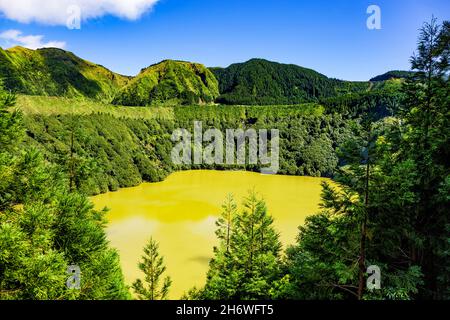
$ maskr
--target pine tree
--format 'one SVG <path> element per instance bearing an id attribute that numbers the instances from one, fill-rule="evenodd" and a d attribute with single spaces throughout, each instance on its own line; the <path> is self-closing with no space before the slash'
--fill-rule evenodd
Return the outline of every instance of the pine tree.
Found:
<path id="1" fill-rule="evenodd" d="M 291 281 L 288 297 L 307 298 L 341 299 L 354 296 L 360 299 L 383 299 L 444 298 L 449 296 L 449 286 L 448 268 L 442 267 L 450 265 L 449 216 L 449 157 L 448 153 L 450 96 L 449 76 L 449 23 L 445 22 L 440 27 L 434 19 L 423 26 L 419 39 L 417 55 L 412 58 L 412 68 L 417 71 L 404 85 L 401 119 L 383 119 L 376 122 L 363 120 L 351 139 L 340 148 L 341 161 L 344 165 L 336 180 L 340 183 L 339 190 L 333 190 L 328 186 L 324 186 L 322 212 L 307 219 L 305 226 L 301 227 L 297 245 L 288 250 L 286 265 Z M 379 266 L 382 272 L 382 289 L 370 292 L 364 289 L 364 270 L 369 263 Z M 370 112 L 374 107 L 369 105 L 366 109 Z"/>
<path id="2" fill-rule="evenodd" d="M 20 149 L 23 131 L 20 112 L 5 109 L 13 106 L 14 98 L 10 93 L 3 91 L 0 85 L 0 247 L 0 299 L 129 299 L 128 290 L 124 283 L 117 252 L 109 248 L 106 238 L 104 216 L 107 211 L 96 211 L 87 197 L 69 191 L 60 167 L 48 164 L 41 152 L 35 149 Z M 78 265 L 82 273 L 80 290 L 71 290 L 66 286 L 67 274 L 67 267 L 73 264 Z"/>
<path id="3" fill-rule="evenodd" d="M 335 188 L 324 182 L 322 194 L 321 211 L 307 218 L 304 225 L 300 226 L 297 244 L 289 247 L 286 252 L 285 268 L 290 280 L 287 286 L 285 298 L 294 299 L 329 299 L 334 300 L 358 298 L 358 254 L 360 247 L 360 239 L 361 205 L 356 192 L 348 188 Z"/>
<path id="4" fill-rule="evenodd" d="M 450 156 L 448 150 L 450 131 L 450 92 L 449 75 L 450 29 L 448 20 L 440 26 L 434 17 L 429 23 L 425 23 L 421 30 L 419 37 L 417 52 L 411 59 L 412 69 L 416 71 L 415 76 L 405 84 L 405 125 L 409 130 L 403 142 L 401 152 L 403 161 L 410 161 L 414 164 L 417 177 L 417 181 L 412 190 L 417 198 L 417 204 L 411 214 L 411 227 L 414 231 L 414 237 L 410 243 L 410 255 L 411 263 L 420 265 L 425 276 L 425 285 L 426 289 L 421 296 L 429 298 L 440 298 L 448 293 L 449 281 L 442 282 L 441 271 L 441 266 L 449 263 L 448 258 L 439 254 L 449 249 L 448 240 L 448 226 L 450 222 L 448 212 L 449 200 L 440 196 L 448 180 L 449 174 L 449 160 Z"/>
<path id="5" fill-rule="evenodd" d="M 226 199 L 222 207 L 222 212 L 219 218 L 216 223 L 217 228 L 216 233 L 217 238 L 224 243 L 227 252 L 231 251 L 230 250 L 230 246 L 232 230 L 237 210 L 237 206 L 235 202 L 232 194 L 229 194 Z"/>
<path id="6" fill-rule="evenodd" d="M 281 245 L 278 234 L 273 227 L 273 218 L 269 215 L 264 201 L 259 197 L 255 191 L 250 191 L 243 204 L 244 209 L 236 214 L 231 222 L 233 226 L 228 239 L 224 227 L 223 218 L 219 218 L 217 235 L 220 241 L 219 246 L 215 248 L 215 254 L 210 264 L 210 268 L 208 272 L 207 281 L 202 293 L 203 298 L 210 299 L 269 299 L 272 295 L 272 288 L 281 279 L 280 264 L 281 266 L 280 255 Z M 236 209 L 234 203 L 229 196 L 225 203 L 225 212 L 232 212 Z M 225 217 L 229 217 L 228 213 L 225 213 Z"/>
<path id="7" fill-rule="evenodd" d="M 83 146 L 89 143 L 90 137 L 83 131 L 86 129 L 83 125 L 83 117 L 75 114 L 70 114 L 69 119 L 60 137 L 67 143 L 67 149 L 59 150 L 55 151 L 56 157 L 56 163 L 61 166 L 61 168 L 67 177 L 69 190 L 88 194 L 92 193 L 96 194 L 100 192 L 93 186 L 95 177 L 103 172 L 102 171 L 96 159 L 88 154 Z"/>
<path id="8" fill-rule="evenodd" d="M 172 281 L 169 276 L 162 279 L 162 277 L 166 270 L 163 257 L 158 253 L 159 247 L 157 242 L 152 239 L 151 238 L 144 248 L 144 254 L 142 257 L 142 261 L 138 264 L 139 268 L 145 275 L 144 283 L 141 279 L 136 280 L 132 286 L 137 295 L 140 300 L 163 300 L 167 298 Z"/>
<path id="9" fill-rule="evenodd" d="M 376 130 L 374 122 L 376 116 L 374 102 L 369 102 L 366 107 L 367 111 L 360 120 L 360 124 L 354 127 L 354 135 L 343 144 L 338 151 L 341 161 L 347 165 L 339 170 L 336 180 L 342 184 L 342 188 L 347 192 L 357 194 L 357 201 L 353 201 L 353 208 L 348 212 L 352 214 L 356 208 L 360 226 L 360 235 L 358 261 L 359 270 L 357 295 L 358 299 L 362 299 L 366 283 L 365 277 L 366 273 L 366 248 L 367 244 L 368 222 L 372 212 L 370 201 L 372 178 L 372 171 L 378 160 L 376 141 L 380 133 Z"/>

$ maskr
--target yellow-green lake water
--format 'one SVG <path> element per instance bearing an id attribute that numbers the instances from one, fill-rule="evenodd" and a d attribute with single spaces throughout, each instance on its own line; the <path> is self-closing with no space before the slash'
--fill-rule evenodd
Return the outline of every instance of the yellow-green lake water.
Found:
<path id="1" fill-rule="evenodd" d="M 216 243 L 215 232 L 215 221 L 221 210 L 221 205 L 228 193 L 232 193 L 241 208 L 242 198 L 253 188 L 265 199 L 269 212 L 275 219 L 275 227 L 280 233 L 280 238 L 284 245 L 293 244 L 297 235 L 297 230 L 307 216 L 317 212 L 320 198 L 322 178 L 272 175 L 264 175 L 257 173 L 234 171 L 208 171 L 201 170 L 177 172 L 171 175 L 164 181 L 159 183 L 144 183 L 137 187 L 129 188 L 96 196 L 92 199 L 98 209 L 109 207 L 107 234 L 112 246 L 119 251 L 126 282 L 130 284 L 137 278 L 142 276 L 136 266 L 142 254 L 142 250 L 147 240 L 152 236 L 160 245 L 160 253 L 164 256 L 167 267 L 167 274 L 171 276 L 173 283 L 170 294 L 170 299 L 178 299 L 192 287 L 204 284 L 209 261 L 212 256 L 213 247 Z"/>

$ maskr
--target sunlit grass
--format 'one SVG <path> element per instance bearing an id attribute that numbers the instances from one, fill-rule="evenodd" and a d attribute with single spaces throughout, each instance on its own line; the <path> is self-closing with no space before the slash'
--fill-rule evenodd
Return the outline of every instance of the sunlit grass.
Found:
<path id="1" fill-rule="evenodd" d="M 135 119 L 169 119 L 173 118 L 173 109 L 169 107 L 127 107 L 111 105 L 87 99 L 79 98 L 52 97 L 42 96 L 38 96 L 18 95 L 17 100 L 16 107 L 26 115 L 40 114 L 43 115 L 56 115 L 75 114 L 79 115 L 100 114 L 108 114 L 119 118 L 121 117 Z"/>

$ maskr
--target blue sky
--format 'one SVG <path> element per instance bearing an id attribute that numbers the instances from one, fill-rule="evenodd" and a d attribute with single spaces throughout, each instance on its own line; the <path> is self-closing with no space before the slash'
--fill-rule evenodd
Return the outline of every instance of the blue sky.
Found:
<path id="1" fill-rule="evenodd" d="M 23 37 L 30 35 L 43 36 L 36 41 L 65 44 L 64 48 L 83 58 L 103 65 L 121 74 L 134 75 L 142 68 L 165 59 L 177 59 L 199 62 L 209 66 L 223 66 L 257 57 L 284 63 L 291 63 L 314 69 L 330 77 L 348 80 L 365 80 L 392 69 L 409 69 L 409 59 L 415 48 L 419 27 L 434 14 L 439 20 L 450 19 L 450 1 L 446 0 L 317 0 L 313 1 L 291 0 L 138 0 L 123 2 L 116 8 L 89 8 L 93 18 L 82 21 L 80 30 L 70 30 L 57 19 L 52 19 L 53 9 L 40 11 L 39 0 L 35 9 L 28 8 L 25 14 L 20 6 L 23 0 L 14 0 L 16 12 L 11 10 L 11 0 L 0 0 L 0 33 L 10 30 L 20 31 Z M 366 26 L 367 15 L 366 10 L 373 3 L 381 8 L 381 30 L 369 30 Z M 0 46 L 7 47 L 16 44 L 14 40 L 4 38 L 0 40 Z M 101 0 L 97 2 L 111 4 L 117 0 Z M 124 3 L 136 3 L 134 8 L 124 7 Z"/>

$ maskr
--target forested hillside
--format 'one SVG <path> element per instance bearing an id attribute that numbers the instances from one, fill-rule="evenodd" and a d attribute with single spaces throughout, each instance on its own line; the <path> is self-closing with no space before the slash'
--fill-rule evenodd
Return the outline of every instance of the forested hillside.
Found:
<path id="1" fill-rule="evenodd" d="M 347 82 L 329 78 L 313 70 L 293 65 L 282 64 L 261 59 L 253 59 L 243 63 L 234 64 L 226 68 L 211 68 L 219 82 L 220 96 L 217 101 L 226 104 L 243 104 L 247 105 L 262 104 L 295 104 L 314 101 L 340 94 L 363 91 L 369 90 L 370 84 L 367 82 Z"/>
<path id="2" fill-rule="evenodd" d="M 173 166 L 170 156 L 172 147 L 171 134 L 177 128 L 185 128 L 193 132 L 193 122 L 201 119 L 204 129 L 216 128 L 224 132 L 229 128 L 279 129 L 281 134 L 280 149 L 280 174 L 320 176 L 333 176 L 338 164 L 335 149 L 348 135 L 352 121 L 348 121 L 338 114 L 324 114 L 321 105 L 305 105 L 301 107 L 273 106 L 222 107 L 218 106 L 183 106 L 171 108 L 172 112 L 154 110 L 163 114 L 154 118 L 137 114 L 132 117 L 120 113 L 115 115 L 106 111 L 87 115 L 66 113 L 54 114 L 43 111 L 24 115 L 24 122 L 27 129 L 25 145 L 32 145 L 43 151 L 50 162 L 60 164 L 69 175 L 73 175 L 76 187 L 87 194 L 95 194 L 124 187 L 134 186 L 144 181 L 152 182 L 161 180 L 174 170 L 185 169 L 244 169 L 252 171 L 260 171 L 259 167 L 254 165 L 236 166 L 211 165 L 187 166 Z"/>
<path id="3" fill-rule="evenodd" d="M 321 99 L 320 102 L 325 108 L 328 113 L 338 113 L 346 117 L 354 118 L 370 112 L 375 115 L 377 119 L 380 119 L 387 116 L 396 116 L 400 110 L 401 100 L 404 95 L 401 90 L 404 80 L 402 79 L 393 78 L 385 81 L 373 83 L 373 89 L 367 92 L 358 92 L 348 93 L 327 98 Z"/>
<path id="4" fill-rule="evenodd" d="M 386 81 L 392 79 L 406 79 L 411 78 L 414 74 L 414 72 L 408 71 L 403 71 L 395 70 L 393 71 L 389 71 L 381 75 L 379 75 L 369 80 L 372 82 Z"/>

